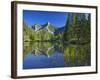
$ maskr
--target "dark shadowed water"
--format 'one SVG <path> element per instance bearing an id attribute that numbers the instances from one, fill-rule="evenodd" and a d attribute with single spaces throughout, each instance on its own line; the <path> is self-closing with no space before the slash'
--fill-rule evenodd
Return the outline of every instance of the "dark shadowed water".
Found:
<path id="1" fill-rule="evenodd" d="M 37 69 L 42 68 L 49 68 L 64 67 L 70 67 L 85 66 L 90 66 L 91 64 L 90 65 L 91 58 L 90 45 L 88 44 L 81 45 L 71 44 L 64 44 L 60 42 L 24 42 L 23 61 L 23 69 L 34 69 L 39 68 Z"/>

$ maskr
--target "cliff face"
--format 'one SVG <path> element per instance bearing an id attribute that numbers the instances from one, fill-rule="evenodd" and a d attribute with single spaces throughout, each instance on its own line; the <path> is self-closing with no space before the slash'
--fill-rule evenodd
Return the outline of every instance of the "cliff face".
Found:
<path id="1" fill-rule="evenodd" d="M 28 27 L 25 23 L 23 24 L 24 30 L 24 41 L 43 41 L 50 40 L 48 41 L 53 40 L 60 38 L 59 35 L 61 33 L 58 33 L 55 37 L 55 33 L 57 33 L 58 29 L 54 27 L 51 23 L 47 22 L 49 23 L 43 24 L 45 25 L 36 24 L 31 27 Z"/>
<path id="2" fill-rule="evenodd" d="M 76 42 L 81 43 L 83 43 L 90 42 L 91 36 L 91 31 L 90 33 L 91 28 L 90 25 L 91 27 L 90 22 L 90 16 L 91 16 L 90 14 L 80 13 L 69 13 L 67 19 L 66 19 L 67 21 L 65 26 L 63 27 L 57 28 L 54 26 L 49 22 L 47 22 L 47 23 L 43 25 L 37 24 L 34 25 L 29 27 L 26 23 L 23 24 L 24 36 L 24 41 L 46 41 L 59 40 L 63 40 L 64 42 L 68 42 L 66 41 L 73 43 L 78 43 Z"/>

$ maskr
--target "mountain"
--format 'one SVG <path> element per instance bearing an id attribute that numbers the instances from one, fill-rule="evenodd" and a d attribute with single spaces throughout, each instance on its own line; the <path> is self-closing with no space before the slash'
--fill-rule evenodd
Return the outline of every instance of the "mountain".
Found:
<path id="1" fill-rule="evenodd" d="M 48 31 L 49 33 L 54 34 L 56 28 L 50 23 L 48 21 L 47 23 L 43 25 L 37 24 L 33 25 L 32 28 L 34 30 L 37 32 L 38 31 L 43 30 L 43 29 Z"/>
<path id="2" fill-rule="evenodd" d="M 40 24 L 34 24 L 36 25 L 32 26 L 32 29 L 36 31 L 40 30 L 42 27 Z"/>
<path id="3" fill-rule="evenodd" d="M 53 25 L 48 22 L 45 27 L 47 30 L 49 32 L 53 34 L 54 34 L 54 33 L 56 29 Z"/>
<path id="4" fill-rule="evenodd" d="M 33 34 L 31 34 L 31 40 L 34 41 L 45 41 L 54 40 L 54 36 L 55 38 L 54 34 L 56 30 L 56 28 L 49 22 L 47 22 L 47 23 L 43 25 L 37 24 L 33 25 L 31 28 L 33 32 Z"/>
<path id="5" fill-rule="evenodd" d="M 65 27 L 60 27 L 62 28 L 57 28 L 54 34 L 56 35 L 61 34 L 64 32 Z"/>
<path id="6" fill-rule="evenodd" d="M 37 24 L 33 25 L 32 27 L 28 27 L 28 24 L 26 27 L 25 22 L 23 26 L 24 26 L 24 38 L 25 36 L 24 41 L 50 41 L 54 40 L 52 41 L 62 39 L 63 31 L 64 31 L 64 27 L 60 28 L 57 28 L 54 26 L 49 22 L 47 22 L 47 23 L 43 25 Z"/>
<path id="7" fill-rule="evenodd" d="M 59 41 L 65 41 L 63 42 L 67 41 L 73 43 L 78 43 L 76 42 L 81 43 L 85 43 L 90 42 L 91 32 L 90 33 L 91 28 L 90 25 L 91 27 L 90 22 L 90 14 L 87 14 L 87 17 L 86 14 L 82 13 L 69 13 L 67 18 L 67 22 L 66 22 L 65 26 L 61 27 L 62 28 L 57 28 L 49 22 L 46 22 L 48 23 L 42 25 L 40 24 L 35 24 L 32 26 L 28 26 L 24 21 L 23 25 L 24 31 L 23 30 L 24 37 L 24 41 L 56 41 L 54 40 Z"/>

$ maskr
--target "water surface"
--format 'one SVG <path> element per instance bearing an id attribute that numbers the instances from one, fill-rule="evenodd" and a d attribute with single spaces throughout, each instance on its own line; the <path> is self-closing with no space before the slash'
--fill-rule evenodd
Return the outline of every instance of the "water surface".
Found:
<path id="1" fill-rule="evenodd" d="M 36 69 L 43 68 L 51 68 L 66 67 L 70 67 L 85 66 L 89 66 L 91 65 L 90 62 L 91 64 L 90 60 L 91 62 L 90 58 L 91 60 L 90 55 L 91 57 L 90 52 L 91 54 L 90 49 L 90 45 L 88 44 L 81 45 L 73 44 L 65 44 L 61 42 L 24 42 L 23 61 L 23 69 L 34 69 L 38 68 Z"/>

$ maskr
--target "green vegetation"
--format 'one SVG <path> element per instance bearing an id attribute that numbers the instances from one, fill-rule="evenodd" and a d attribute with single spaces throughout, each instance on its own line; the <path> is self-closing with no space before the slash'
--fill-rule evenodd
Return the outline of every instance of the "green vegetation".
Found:
<path id="1" fill-rule="evenodd" d="M 63 55 L 63 56 L 66 63 L 67 64 L 70 66 L 76 66 L 80 65 L 81 66 L 85 64 L 86 65 L 90 65 L 90 46 L 91 48 L 90 44 L 91 34 L 90 29 L 91 31 L 90 24 L 90 15 L 89 13 L 87 17 L 86 14 L 82 13 L 69 13 L 67 19 L 66 25 L 64 27 L 60 28 L 55 28 L 52 24 L 48 23 L 44 25 L 36 24 L 32 26 L 27 26 L 29 25 L 24 22 L 23 24 L 23 28 L 24 50 L 24 56 L 31 51 L 31 53 L 37 56 L 38 55 L 44 55 L 49 57 L 55 53 L 57 51 L 64 54 Z"/>
<path id="2" fill-rule="evenodd" d="M 53 43 L 47 42 L 24 42 L 25 46 L 24 44 L 24 56 L 28 53 L 30 52 L 28 51 L 32 51 L 33 54 L 38 55 L 39 55 L 43 54 L 49 56 L 53 54 L 54 52 Z"/>
<path id="3" fill-rule="evenodd" d="M 47 26 L 48 30 L 49 30 L 53 32 L 55 32 L 55 30 L 54 26 L 49 23 L 48 24 Z"/>
<path id="4" fill-rule="evenodd" d="M 24 56 L 28 54 L 26 53 L 31 53 L 36 56 L 43 55 L 48 57 L 49 58 L 50 57 L 57 52 L 61 53 L 61 55 L 62 53 L 64 58 L 65 64 L 67 64 L 69 66 L 77 66 L 90 65 L 91 61 L 90 63 L 90 44 L 80 45 L 75 45 L 77 44 L 73 45 L 69 44 L 67 45 L 63 43 L 59 42 L 54 42 L 56 43 L 50 42 L 24 42 L 25 46 L 24 44 L 24 52 L 23 57 L 26 57 Z"/>
<path id="5" fill-rule="evenodd" d="M 35 30 L 29 27 L 24 23 L 24 27 L 23 25 L 24 29 L 24 32 L 23 30 L 24 34 L 24 41 L 46 41 L 55 40 L 54 32 L 55 30 L 53 27 L 53 26 L 48 25 L 42 29 L 38 29 L 41 28 L 40 25 L 37 24 L 35 25 L 36 29 Z M 49 30 L 49 31 L 48 32 L 48 30 Z"/>
<path id="6" fill-rule="evenodd" d="M 23 34 L 24 36 L 23 37 L 24 41 L 30 41 L 30 36 L 33 32 L 31 28 L 30 29 L 26 23 L 23 23 Z"/>
<path id="7" fill-rule="evenodd" d="M 77 44 L 81 43 L 79 44 L 88 43 L 90 42 L 90 36 L 91 38 L 90 34 L 91 36 L 90 29 L 90 17 L 89 13 L 87 17 L 86 18 L 86 14 L 82 13 L 84 14 L 80 13 L 69 13 L 68 18 L 67 16 L 67 21 L 65 26 L 66 27 L 62 29 L 62 30 L 58 28 L 58 29 L 53 26 L 52 24 L 48 23 L 44 25 L 36 24 L 31 27 L 29 27 L 24 21 L 23 25 L 24 31 L 23 30 L 24 37 L 24 41 L 56 41 L 54 40 L 58 41 L 61 41 L 73 43 L 79 43 Z"/>
<path id="8" fill-rule="evenodd" d="M 72 45 L 64 46 L 64 58 L 66 63 L 70 66 L 76 66 L 80 65 L 81 66 L 85 64 L 86 64 L 86 65 L 91 63 L 89 63 L 90 57 L 90 45 L 88 44 L 84 44 L 86 45 Z"/>
<path id="9" fill-rule="evenodd" d="M 90 42 L 90 17 L 89 13 L 87 18 L 86 19 L 86 14 L 82 14 L 78 13 L 74 14 L 76 13 L 69 13 L 67 20 L 67 21 L 64 33 L 63 37 L 64 35 L 64 40 L 74 43 L 83 43 Z"/>

